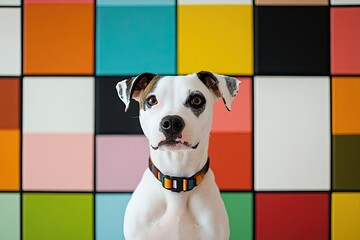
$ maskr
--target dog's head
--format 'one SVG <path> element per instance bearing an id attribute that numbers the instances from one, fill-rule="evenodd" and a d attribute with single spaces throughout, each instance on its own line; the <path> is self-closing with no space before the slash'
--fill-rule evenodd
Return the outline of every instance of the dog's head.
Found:
<path id="1" fill-rule="evenodd" d="M 117 91 L 120 98 L 125 103 L 125 111 L 129 108 L 130 100 L 134 99 L 139 102 L 140 114 L 140 123 L 145 134 L 154 150 L 192 150 L 197 149 L 199 145 L 207 143 L 212 123 L 213 104 L 217 99 L 222 98 L 227 109 L 230 111 L 232 101 L 237 94 L 240 86 L 240 81 L 235 78 L 216 74 L 209 72 L 204 71 L 192 74 L 185 76 L 161 76 L 150 73 L 144 73 L 132 78 L 121 81 L 116 86 Z"/>

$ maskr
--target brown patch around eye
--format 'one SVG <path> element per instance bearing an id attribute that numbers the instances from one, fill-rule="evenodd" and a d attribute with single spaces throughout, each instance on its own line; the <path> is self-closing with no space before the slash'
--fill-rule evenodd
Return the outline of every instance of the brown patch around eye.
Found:
<path id="1" fill-rule="evenodd" d="M 155 76 L 146 87 L 142 92 L 140 98 L 139 105 L 140 109 L 144 109 L 145 111 L 145 104 L 146 98 L 149 94 L 151 92 L 155 89 L 157 83 L 160 79 L 160 76 Z"/>

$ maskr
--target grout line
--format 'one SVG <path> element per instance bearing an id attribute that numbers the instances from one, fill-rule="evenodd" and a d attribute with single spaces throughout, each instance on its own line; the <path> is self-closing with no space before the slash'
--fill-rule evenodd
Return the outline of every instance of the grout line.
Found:
<path id="1" fill-rule="evenodd" d="M 94 97 L 93 102 L 94 110 L 93 141 L 93 172 L 93 239 L 96 240 L 96 187 L 97 189 L 96 182 L 96 151 L 96 97 L 97 99 L 96 90 L 96 85 L 97 81 L 96 76 L 96 46 L 97 42 L 96 38 L 97 30 L 97 0 L 94 0 L 93 7 L 94 7 L 93 12 L 94 16 L 93 25 L 94 23 L 93 30 L 93 61 L 93 66 L 94 88 L 94 93 L 93 91 Z"/>
<path id="2" fill-rule="evenodd" d="M 255 40 L 256 38 L 256 28 L 255 24 L 256 20 L 255 11 L 256 5 L 255 0 L 252 0 L 253 5 L 252 10 L 252 14 L 253 14 L 252 18 L 253 24 L 252 22 L 253 36 L 253 66 L 252 87 L 252 114 L 252 167 L 252 192 L 253 190 L 252 199 L 252 230 L 253 234 L 252 239 L 256 239 L 256 229 L 257 231 L 256 224 L 256 212 L 257 214 L 256 203 L 255 182 L 255 133 L 254 129 L 255 123 L 255 111 L 254 107 L 255 89 L 254 87 L 256 63 L 257 56 L 256 55 L 257 41 Z"/>
<path id="3" fill-rule="evenodd" d="M 16 8 L 21 8 L 21 7 L 19 4 L 18 6 L 14 5 L 0 5 L 0 9 L 5 8 L 3 9 L 9 8 L 13 8 L 18 9 Z"/>
<path id="4" fill-rule="evenodd" d="M 178 74 L 178 0 L 175 0 L 175 50 L 174 48 L 175 54 L 175 75 Z"/>
<path id="5" fill-rule="evenodd" d="M 325 193 L 329 193 L 329 191 L 327 190 L 256 190 L 258 191 L 250 190 L 235 189 L 229 190 L 225 190 L 221 189 L 219 190 L 223 193 L 251 193 L 256 194 L 254 193 L 271 194 L 310 194 Z M 74 191 L 68 190 L 22 190 L 21 193 L 30 193 L 53 194 L 57 194 L 55 193 L 64 194 L 90 194 L 96 192 L 94 193 L 107 194 L 116 194 L 129 193 L 133 193 L 133 191 L 105 191 L 99 190 L 101 191 L 83 190 L 84 191 L 78 190 Z M 360 190 L 347 189 L 343 189 L 341 190 L 335 190 L 331 192 L 333 193 L 360 193 Z M 5 191 L 0 191 L 0 193 L 19 193 L 19 191 L 13 190 L 15 191 L 7 190 Z"/>
<path id="6" fill-rule="evenodd" d="M 24 14 L 25 0 L 21 0 L 21 23 L 20 21 L 21 27 L 21 50 L 20 54 L 21 54 L 20 70 L 21 74 L 20 79 L 20 107 L 19 111 L 20 125 L 20 158 L 19 156 L 20 166 L 19 172 L 20 182 L 20 222 L 19 227 L 20 225 L 20 239 L 22 240 L 23 238 L 23 178 L 22 180 L 23 172 L 23 84 L 24 78 L 23 74 L 24 70 L 24 29 Z"/>
<path id="7" fill-rule="evenodd" d="M 332 100 L 333 102 L 332 95 L 332 63 L 331 58 L 332 60 L 331 42 L 332 44 L 331 38 L 332 34 L 331 29 L 331 0 L 328 0 L 329 4 L 328 8 L 329 14 L 328 12 L 329 22 L 328 26 L 329 28 L 328 36 L 329 42 L 329 93 L 329 98 L 330 104 L 329 108 L 330 116 L 329 115 L 330 121 L 330 140 L 329 138 L 330 144 L 330 180 L 329 199 L 328 208 L 329 206 L 328 212 L 329 210 L 328 223 L 328 236 L 329 240 L 333 239 L 332 238 L 332 224 L 331 226 L 332 218 L 332 203 L 333 181 L 333 140 L 332 135 L 333 137 L 332 126 L 333 122 L 332 115 Z"/>

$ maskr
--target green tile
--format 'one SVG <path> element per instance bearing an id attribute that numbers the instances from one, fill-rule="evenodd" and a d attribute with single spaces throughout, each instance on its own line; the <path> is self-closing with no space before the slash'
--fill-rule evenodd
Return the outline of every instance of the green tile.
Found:
<path id="1" fill-rule="evenodd" d="M 356 191 L 360 190 L 360 135 L 334 135 L 333 138 L 333 155 L 334 163 L 333 167 L 334 181 L 334 190 L 349 190 Z"/>
<path id="2" fill-rule="evenodd" d="M 9 240 L 20 240 L 20 197 L 19 193 L 0 193 L 0 239 Z"/>
<path id="3" fill-rule="evenodd" d="M 253 238 L 253 198 L 252 193 L 229 193 L 223 192 L 221 194 L 224 201 L 227 212 L 229 216 L 230 226 L 230 240 L 236 240 L 240 239 L 245 240 L 249 239 L 250 240 Z"/>
<path id="4" fill-rule="evenodd" d="M 62 194 L 25 193 L 23 197 L 23 232 L 24 240 L 78 240 L 92 240 L 93 238 L 93 194 L 80 194 L 76 193 Z"/>

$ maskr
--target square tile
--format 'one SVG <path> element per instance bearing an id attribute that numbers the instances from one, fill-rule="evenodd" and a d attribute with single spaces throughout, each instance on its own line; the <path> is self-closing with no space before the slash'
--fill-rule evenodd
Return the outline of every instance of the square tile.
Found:
<path id="1" fill-rule="evenodd" d="M 94 133 L 94 78 L 90 77 L 25 77 L 23 83 L 23 130 L 27 133 L 48 133 L 52 132 L 71 133 Z"/>
<path id="2" fill-rule="evenodd" d="M 332 80 L 332 126 L 333 134 L 360 134 L 360 108 L 357 106 L 360 106 L 360 77 L 333 77 Z"/>
<path id="3" fill-rule="evenodd" d="M 0 8 L 0 22 L 5 23 L 0 25 L 0 36 L 1 34 L 0 43 L 0 76 L 19 76 L 21 73 L 21 12 L 21 8 Z M 1 6 L 1 0 L 0 3 Z"/>
<path id="4" fill-rule="evenodd" d="M 181 5 L 203 5 L 222 4 L 251 4 L 252 2 L 252 0 L 178 0 L 178 4 Z"/>
<path id="5" fill-rule="evenodd" d="M 330 46 L 329 37 L 329 11 L 328 7 L 322 6 L 285 6 L 262 6 L 255 8 L 255 73 L 265 75 L 263 74 L 310 75 L 328 75 L 330 71 L 330 58 L 329 50 Z"/>
<path id="6" fill-rule="evenodd" d="M 0 6 L 20 6 L 21 4 L 21 0 L 0 0 Z"/>
<path id="7" fill-rule="evenodd" d="M 94 2 L 94 0 L 51 0 L 50 3 L 55 4 L 81 4 L 86 3 L 90 4 Z M 24 0 L 25 4 L 49 4 L 49 0 Z"/>
<path id="8" fill-rule="evenodd" d="M 212 128 L 212 132 L 252 132 L 252 78 L 238 78 L 241 82 L 240 90 L 236 97 L 232 103 L 232 108 L 231 113 L 227 110 L 222 100 L 217 101 L 214 106 L 213 121 Z"/>
<path id="9" fill-rule="evenodd" d="M 175 43 L 175 1 L 171 0 L 166 3 L 158 3 L 158 1 L 140 1 L 122 1 L 118 0 L 108 1 L 101 0 L 97 2 L 97 20 L 96 73 L 99 75 L 136 75 L 142 72 L 154 72 L 160 74 L 175 74 L 176 70 L 175 56 L 176 52 Z"/>
<path id="10" fill-rule="evenodd" d="M 331 72 L 334 74 L 360 74 L 360 30 L 357 23 L 360 21 L 360 7 L 332 7 L 331 11 Z"/>
<path id="11" fill-rule="evenodd" d="M 0 191 L 19 191 L 20 189 L 20 130 L 0 130 Z"/>
<path id="12" fill-rule="evenodd" d="M 92 191 L 93 188 L 94 142 L 93 134 L 36 134 L 33 133 L 29 134 L 23 134 L 23 190 L 46 191 Z"/>
<path id="13" fill-rule="evenodd" d="M 27 74 L 38 74 L 42 75 L 51 74 L 73 75 L 78 74 L 92 74 L 94 66 L 94 6 L 93 1 L 77 1 L 73 4 L 65 4 L 71 1 L 57 1 L 49 3 L 49 1 L 26 1 L 24 8 L 24 72 Z M 46 24 L 43 23 L 46 19 Z"/>
<path id="14" fill-rule="evenodd" d="M 256 196 L 256 239 L 259 240 L 267 239 L 286 240 L 290 239 L 295 240 L 313 239 L 320 240 L 329 240 L 329 223 L 330 219 L 329 208 L 329 195 L 324 193 L 292 193 L 258 193 Z"/>
<path id="15" fill-rule="evenodd" d="M 214 172 L 217 184 L 221 190 L 252 190 L 252 133 L 215 133 L 217 132 L 211 134 L 209 147 L 210 167 Z"/>
<path id="16" fill-rule="evenodd" d="M 334 135 L 333 138 L 333 188 L 336 190 L 350 190 L 360 191 L 360 176 L 359 172 L 360 166 L 360 135 Z"/>
<path id="17" fill-rule="evenodd" d="M 77 240 L 81 239 L 86 240 L 90 240 L 94 239 L 93 232 L 93 220 L 94 216 L 93 209 L 93 204 L 94 198 L 92 194 L 46 194 L 24 193 L 23 198 L 23 240 L 29 240 L 48 239 L 57 240 L 61 240 L 65 239 L 70 240 Z"/>
<path id="18" fill-rule="evenodd" d="M 253 197 L 252 193 L 230 193 L 222 192 L 221 195 L 223 200 L 229 217 L 230 229 L 230 239 L 238 239 L 247 240 L 245 239 L 252 240 L 253 238 Z"/>
<path id="19" fill-rule="evenodd" d="M 118 194 L 96 194 L 96 240 L 107 240 L 114 239 L 120 240 L 120 239 L 124 240 L 123 229 L 123 223 L 125 212 L 126 207 L 129 200 L 130 200 L 131 194 L 123 193 Z"/>
<path id="20" fill-rule="evenodd" d="M 328 0 L 255 0 L 255 4 L 258 5 L 266 5 L 277 6 L 275 5 L 289 6 L 293 5 L 296 6 L 307 5 L 305 6 L 318 5 L 316 6 L 323 5 L 328 5 Z"/>
<path id="21" fill-rule="evenodd" d="M 0 239 L 16 240 L 20 240 L 20 193 L 0 193 Z"/>
<path id="22" fill-rule="evenodd" d="M 330 81 L 328 77 L 268 77 L 264 76 L 254 78 L 254 128 L 255 154 L 254 158 L 255 164 L 255 190 L 330 190 L 330 184 Z"/>
<path id="23" fill-rule="evenodd" d="M 219 73 L 233 75 L 251 75 L 253 71 L 253 9 L 252 5 L 236 4 L 222 4 L 213 5 L 178 5 L 178 14 L 178 73 L 183 74 L 201 71 L 202 70 L 210 70 Z"/>
<path id="24" fill-rule="evenodd" d="M 96 155 L 97 177 L 96 175 L 97 183 L 97 191 L 133 191 L 139 183 L 144 172 L 148 168 L 149 150 L 149 144 L 147 140 L 144 136 L 124 135 L 97 135 L 96 140 Z"/>
<path id="25" fill-rule="evenodd" d="M 360 5 L 360 0 L 330 0 L 332 5 Z"/>
<path id="26" fill-rule="evenodd" d="M 129 77 L 97 77 L 96 82 L 96 133 L 101 134 L 111 134 L 115 133 L 120 134 L 143 134 L 139 121 L 139 110 L 138 103 L 133 99 L 127 112 L 125 112 L 125 104 L 121 101 L 115 88 L 116 84 L 120 81 L 124 79 L 131 78 Z"/>
<path id="27" fill-rule="evenodd" d="M 0 78 L 0 116 L 1 114 L 0 123 L 0 129 L 20 129 L 20 80 L 17 78 Z"/>
<path id="28" fill-rule="evenodd" d="M 332 193 L 332 240 L 353 239 L 360 239 L 360 230 L 358 226 L 360 225 L 360 193 Z"/>

